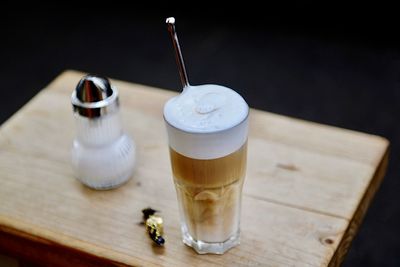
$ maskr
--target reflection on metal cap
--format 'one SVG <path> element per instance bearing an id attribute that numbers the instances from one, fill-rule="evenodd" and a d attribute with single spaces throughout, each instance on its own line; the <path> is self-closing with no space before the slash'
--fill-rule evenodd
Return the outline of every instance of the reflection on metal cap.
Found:
<path id="1" fill-rule="evenodd" d="M 75 90 L 72 95 L 71 101 L 75 112 L 82 116 L 90 118 L 95 118 L 110 113 L 117 111 L 119 106 L 118 96 L 118 92 L 115 87 L 112 86 L 107 78 L 90 74 L 83 77 L 79 82 Z"/>
<path id="2" fill-rule="evenodd" d="M 76 88 L 77 98 L 82 102 L 95 102 L 103 100 L 112 95 L 113 91 L 111 88 L 110 82 L 107 78 L 93 75 L 89 74 L 82 78 L 79 82 Z"/>

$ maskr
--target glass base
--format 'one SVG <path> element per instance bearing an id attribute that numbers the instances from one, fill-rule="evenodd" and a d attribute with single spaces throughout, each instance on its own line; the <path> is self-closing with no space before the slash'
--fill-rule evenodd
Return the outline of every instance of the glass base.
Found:
<path id="1" fill-rule="evenodd" d="M 189 233 L 186 228 L 183 225 L 182 229 L 183 239 L 183 243 L 191 247 L 199 254 L 223 254 L 230 249 L 240 244 L 240 230 L 239 230 L 233 235 L 230 238 L 223 242 L 215 242 L 211 243 L 198 240 L 194 239 Z"/>

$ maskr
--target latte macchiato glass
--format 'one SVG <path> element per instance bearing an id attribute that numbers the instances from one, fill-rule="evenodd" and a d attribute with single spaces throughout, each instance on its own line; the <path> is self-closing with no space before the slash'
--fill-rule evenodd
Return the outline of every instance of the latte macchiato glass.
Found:
<path id="1" fill-rule="evenodd" d="M 234 91 L 226 87 L 215 85 L 207 85 L 193 86 L 187 85 L 181 94 L 169 100 L 164 107 L 164 117 L 167 129 L 172 170 L 180 211 L 183 242 L 192 247 L 200 254 L 210 253 L 222 254 L 229 249 L 239 244 L 240 228 L 241 193 L 246 171 L 248 120 L 249 109 L 244 99 Z"/>

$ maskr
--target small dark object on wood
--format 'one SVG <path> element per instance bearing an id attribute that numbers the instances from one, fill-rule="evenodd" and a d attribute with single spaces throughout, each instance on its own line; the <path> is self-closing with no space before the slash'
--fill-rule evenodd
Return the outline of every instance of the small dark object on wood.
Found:
<path id="1" fill-rule="evenodd" d="M 161 246 L 165 243 L 165 239 L 162 237 L 163 233 L 163 220 L 160 216 L 155 214 L 158 211 L 149 207 L 149 208 L 144 209 L 142 210 L 144 223 L 146 227 L 147 232 L 148 232 L 150 237 L 156 244 Z"/>

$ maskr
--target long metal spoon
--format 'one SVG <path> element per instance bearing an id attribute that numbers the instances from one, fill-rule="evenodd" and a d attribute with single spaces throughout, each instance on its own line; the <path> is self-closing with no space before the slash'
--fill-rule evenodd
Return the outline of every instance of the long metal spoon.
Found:
<path id="1" fill-rule="evenodd" d="M 173 17 L 169 17 L 166 19 L 166 23 L 168 26 L 168 28 L 175 52 L 176 61 L 177 63 L 181 81 L 183 88 L 189 86 L 189 83 L 187 74 L 185 66 L 177 35 L 175 28 L 175 18 Z"/>

